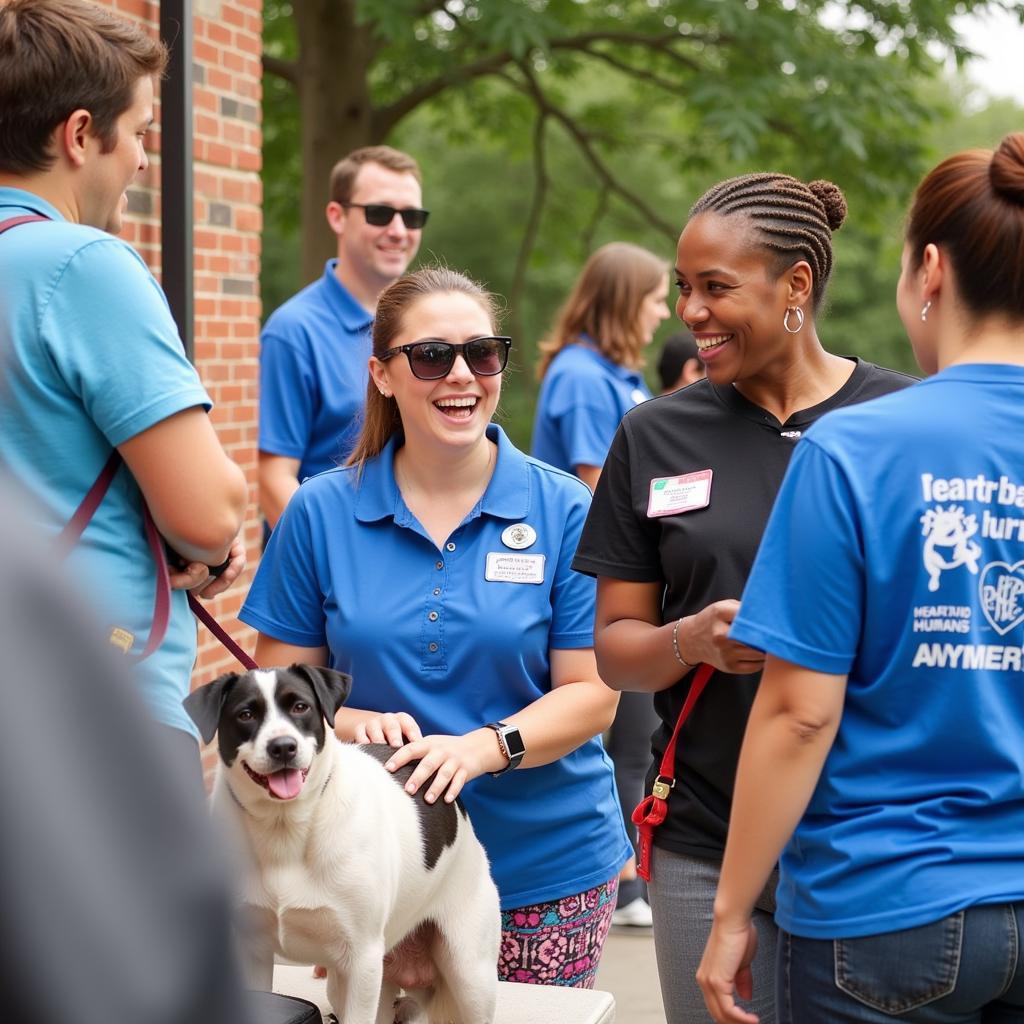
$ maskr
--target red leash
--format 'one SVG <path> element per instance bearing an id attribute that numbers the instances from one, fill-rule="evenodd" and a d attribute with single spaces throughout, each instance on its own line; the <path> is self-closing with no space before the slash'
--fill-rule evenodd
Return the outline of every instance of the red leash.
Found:
<path id="1" fill-rule="evenodd" d="M 631 819 L 638 829 L 638 853 L 637 874 L 646 881 L 651 881 L 651 858 L 654 830 L 664 822 L 668 810 L 667 799 L 675 785 L 675 757 L 677 742 L 681 728 L 690 715 L 695 704 L 714 672 L 712 665 L 704 663 L 697 667 L 687 696 L 661 760 L 658 775 L 652 787 L 652 793 L 644 798 L 632 813 Z"/>

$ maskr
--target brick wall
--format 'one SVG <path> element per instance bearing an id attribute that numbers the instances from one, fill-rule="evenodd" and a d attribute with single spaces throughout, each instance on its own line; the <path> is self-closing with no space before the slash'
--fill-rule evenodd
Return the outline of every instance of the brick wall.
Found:
<path id="1" fill-rule="evenodd" d="M 195 358 L 200 374 L 215 403 L 212 420 L 228 453 L 244 469 L 251 490 L 245 529 L 250 564 L 244 579 L 211 605 L 211 611 L 247 650 L 253 650 L 253 632 L 235 619 L 260 551 L 260 528 L 256 514 L 256 473 L 261 202 L 261 0 L 193 0 L 194 214 Z M 144 178 L 129 193 L 129 214 L 122 237 L 135 246 L 160 278 L 160 152 L 162 144 L 158 103 L 154 128 L 148 142 L 152 163 Z M 236 666 L 232 657 L 202 629 L 194 685 Z M 118 12 L 147 24 L 156 36 L 159 23 L 159 4 L 150 0 L 99 0 Z"/>

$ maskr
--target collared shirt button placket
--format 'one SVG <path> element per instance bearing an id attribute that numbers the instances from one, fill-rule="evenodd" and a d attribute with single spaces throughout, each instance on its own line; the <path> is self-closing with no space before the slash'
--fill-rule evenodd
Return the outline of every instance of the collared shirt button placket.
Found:
<path id="1" fill-rule="evenodd" d="M 441 648 L 439 627 L 433 624 L 439 623 L 441 613 L 435 609 L 430 609 L 427 614 L 427 622 L 426 631 L 428 637 L 434 637 L 434 639 L 429 639 L 426 645 L 427 651 L 430 655 L 437 656 Z M 437 559 L 434 564 L 435 571 L 442 572 L 447 568 L 444 559 Z M 442 593 L 442 586 L 432 586 L 431 591 L 431 596 L 439 598 Z M 440 667 L 436 657 L 429 659 L 428 663 L 435 668 Z M 455 545 L 449 545 L 450 549 Z"/>

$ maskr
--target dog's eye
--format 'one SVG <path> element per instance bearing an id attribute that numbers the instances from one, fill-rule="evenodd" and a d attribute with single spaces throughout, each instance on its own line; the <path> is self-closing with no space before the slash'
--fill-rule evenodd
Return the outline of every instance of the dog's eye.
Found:
<path id="1" fill-rule="evenodd" d="M 249 709 L 242 709 L 237 716 L 237 720 L 241 722 L 248 722 L 253 720 L 254 716 L 253 712 Z"/>
<path id="2" fill-rule="evenodd" d="M 291 713 L 294 715 L 299 715 L 304 714 L 310 710 L 310 706 L 306 703 L 301 701 L 296 701 L 291 708 Z"/>

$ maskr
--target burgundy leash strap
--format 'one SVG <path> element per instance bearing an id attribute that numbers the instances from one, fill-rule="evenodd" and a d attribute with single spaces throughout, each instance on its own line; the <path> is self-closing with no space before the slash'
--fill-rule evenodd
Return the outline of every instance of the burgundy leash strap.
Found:
<path id="1" fill-rule="evenodd" d="M 652 793 L 644 798 L 632 812 L 631 820 L 637 826 L 638 842 L 637 874 L 646 881 L 651 881 L 651 858 L 654 830 L 664 822 L 668 807 L 667 800 L 676 782 L 674 774 L 677 743 L 682 726 L 690 716 L 694 706 L 714 672 L 712 665 L 703 662 L 696 670 L 686 699 L 676 722 L 671 738 L 664 751 L 657 777 L 652 787 Z"/>
<path id="2" fill-rule="evenodd" d="M 248 670 L 254 670 L 260 668 L 255 660 L 243 650 L 223 628 L 194 595 L 190 592 L 188 596 L 188 603 L 193 613 L 207 628 L 216 639 Z"/>
<path id="3" fill-rule="evenodd" d="M 156 588 L 152 624 L 146 645 L 139 655 L 130 657 L 133 662 L 141 662 L 155 652 L 163 642 L 169 622 L 171 597 L 166 557 L 163 541 L 155 525 L 147 504 L 143 501 L 144 526 L 148 544 L 156 564 Z M 115 449 L 69 521 L 65 525 L 56 540 L 59 558 L 65 558 L 77 544 L 109 489 L 122 463 L 121 455 Z M 188 603 L 193 613 L 235 658 L 249 670 L 259 668 L 256 663 L 223 629 L 192 593 L 188 593 Z M 0 235 L 20 224 L 51 220 L 40 214 L 29 214 L 10 218 L 0 223 Z"/>
<path id="4" fill-rule="evenodd" d="M 21 224 L 40 221 L 45 221 L 51 219 L 45 216 L 37 214 L 29 214 L 10 218 L 0 223 L 0 235 L 6 231 Z"/>
<path id="5" fill-rule="evenodd" d="M 79 541 L 85 529 L 99 507 L 122 463 L 121 457 L 118 451 L 114 450 L 95 481 L 57 538 L 59 557 L 66 557 Z"/>

